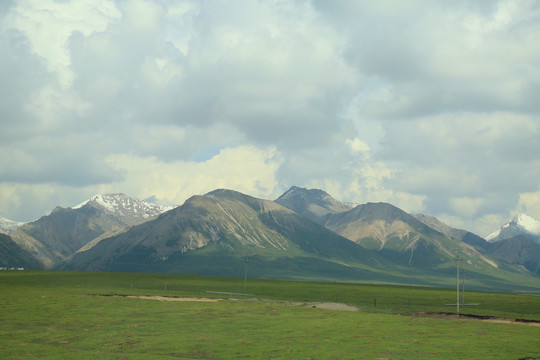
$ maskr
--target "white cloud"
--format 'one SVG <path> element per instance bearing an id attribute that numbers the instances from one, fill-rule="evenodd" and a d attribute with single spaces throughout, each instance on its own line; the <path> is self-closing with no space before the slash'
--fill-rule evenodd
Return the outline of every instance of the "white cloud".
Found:
<path id="1" fill-rule="evenodd" d="M 480 198 L 460 197 L 454 197 L 449 199 L 450 205 L 455 212 L 461 216 L 466 217 L 471 217 L 475 216 L 480 208 L 484 203 L 484 199 Z"/>
<path id="2" fill-rule="evenodd" d="M 518 206 L 516 207 L 515 212 L 519 213 L 523 212 L 532 217 L 540 221 L 540 183 L 537 191 L 529 192 L 520 194 Z"/>
<path id="3" fill-rule="evenodd" d="M 364 142 L 358 138 L 353 138 L 355 139 L 347 139 L 346 142 L 349 147 L 350 150 L 353 155 L 362 154 L 364 158 L 365 157 L 369 158 L 370 147 Z"/>
<path id="4" fill-rule="evenodd" d="M 114 2 L 105 0 L 96 2 L 91 0 L 82 1 L 60 2 L 49 0 L 33 0 L 20 3 L 10 9 L 9 14 L 4 18 L 2 30 L 11 29 L 16 29 L 25 34 L 29 41 L 33 52 L 45 59 L 49 71 L 55 72 L 63 89 L 70 87 L 75 76 L 70 67 L 71 63 L 68 42 L 71 35 L 76 31 L 80 32 L 86 36 L 95 31 L 104 31 L 110 23 L 118 20 L 121 15 L 115 7 Z"/>
<path id="5" fill-rule="evenodd" d="M 151 157 L 139 157 L 125 154 L 111 155 L 107 160 L 111 167 L 124 173 L 124 178 L 121 182 L 107 186 L 108 191 L 124 191 L 131 195 L 142 199 L 153 195 L 163 203 L 179 205 L 188 198 L 196 194 L 203 194 L 217 188 L 231 188 L 253 196 L 268 198 L 275 194 L 277 183 L 275 175 L 281 161 L 275 149 L 262 150 L 251 146 L 222 149 L 217 155 L 206 161 L 198 163 L 194 162 L 178 161 L 166 163 Z"/>
<path id="6" fill-rule="evenodd" d="M 144 34 L 155 31 L 160 27 L 161 19 L 165 12 L 164 8 L 155 2 L 142 0 L 132 0 L 128 2 L 120 3 L 119 7 L 122 9 L 123 20 L 132 32 L 133 30 L 136 37 L 139 33 Z"/>
<path id="7" fill-rule="evenodd" d="M 536 139 L 540 131 L 540 124 L 534 116 L 509 113 L 482 113 L 446 114 L 420 118 L 404 122 L 386 124 L 384 159 L 401 162 L 408 171 L 404 171 L 402 177 L 395 184 L 405 191 L 435 193 L 452 193 L 459 196 L 468 196 L 482 192 L 488 193 L 492 191 L 516 193 L 516 188 L 525 190 L 536 186 L 535 176 L 540 176 L 540 170 L 530 166 L 540 150 L 540 146 Z M 517 174 L 529 173 L 525 178 Z"/>

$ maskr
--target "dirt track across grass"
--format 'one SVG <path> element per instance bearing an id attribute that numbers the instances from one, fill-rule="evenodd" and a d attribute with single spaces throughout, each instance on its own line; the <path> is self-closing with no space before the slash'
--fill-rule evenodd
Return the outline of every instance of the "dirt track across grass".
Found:
<path id="1" fill-rule="evenodd" d="M 473 315 L 467 314 L 441 313 L 422 312 L 414 314 L 414 316 L 423 317 L 427 317 L 445 319 L 457 319 L 475 321 L 480 321 L 493 323 L 512 324 L 526 325 L 540 327 L 540 321 L 533 320 L 500 318 L 492 316 Z M 123 295 L 117 294 L 107 295 L 103 294 L 100 296 L 111 296 L 161 301 L 180 302 L 216 302 L 221 301 L 224 299 L 206 298 L 183 297 L 165 296 L 156 296 L 144 295 L 140 296 L 132 295 Z M 282 304 L 286 305 L 308 307 L 327 310 L 346 311 L 357 312 L 360 310 L 357 307 L 341 303 L 323 302 L 290 302 Z M 232 300 L 239 300 L 237 299 L 229 299 Z"/>
<path id="2" fill-rule="evenodd" d="M 357 307 L 341 303 L 323 302 L 316 302 L 312 303 L 290 303 L 290 305 L 302 306 L 323 309 L 328 310 L 347 311 L 356 312 L 360 310 Z"/>
<path id="3" fill-rule="evenodd" d="M 424 317 L 438 318 L 445 319 L 456 319 L 488 322 L 492 323 L 511 324 L 527 325 L 531 326 L 540 327 L 540 321 L 534 320 L 520 319 L 498 318 L 500 317 L 477 315 L 465 314 L 443 313 L 416 313 L 415 316 Z"/>
<path id="4" fill-rule="evenodd" d="M 218 299 L 206 298 L 202 298 L 180 297 L 176 297 L 156 296 L 127 296 L 125 297 L 132 298 L 136 298 L 150 300 L 166 301 L 181 302 L 217 302 L 220 300 Z"/>
<path id="5" fill-rule="evenodd" d="M 164 296 L 144 295 L 138 296 L 140 295 L 134 295 L 112 294 L 101 294 L 100 296 L 122 297 L 129 298 L 133 298 L 149 300 L 165 301 L 176 302 L 217 302 L 221 299 L 205 298 L 184 297 L 168 296 Z"/>

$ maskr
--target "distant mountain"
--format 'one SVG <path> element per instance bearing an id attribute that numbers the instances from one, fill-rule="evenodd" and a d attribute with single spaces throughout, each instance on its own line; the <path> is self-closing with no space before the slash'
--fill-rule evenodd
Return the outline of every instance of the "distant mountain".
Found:
<path id="1" fill-rule="evenodd" d="M 453 228 L 430 216 L 422 215 L 413 216 L 390 204 L 382 203 L 371 203 L 360 205 L 346 211 L 336 210 L 329 206 L 322 206 L 316 196 L 307 196 L 305 189 L 292 188 L 289 194 L 285 193 L 280 199 L 291 197 L 295 199 L 292 195 L 301 194 L 295 202 L 279 201 L 284 205 L 303 214 L 308 214 L 310 218 L 322 224 L 329 229 L 368 249 L 375 251 L 392 264 L 390 268 L 401 265 L 403 274 L 423 269 L 424 274 L 435 272 L 448 274 L 455 269 L 455 258 L 458 252 L 461 258 L 465 260 L 470 274 L 476 273 L 480 277 L 490 274 L 494 277 L 506 277 L 504 271 L 514 271 L 506 260 L 502 262 L 491 256 L 487 248 L 489 244 L 482 238 L 470 232 Z M 309 209 L 321 209 L 325 209 L 314 215 Z M 314 194 L 327 194 L 321 191 L 313 191 Z"/>
<path id="2" fill-rule="evenodd" d="M 489 243 L 489 254 L 513 264 L 518 264 L 523 266 L 533 273 L 540 275 L 540 244 L 533 242 L 527 235 L 518 235 L 511 238 Z"/>
<path id="3" fill-rule="evenodd" d="M 485 239 L 475 234 L 465 230 L 459 229 L 454 228 L 442 222 L 438 219 L 432 216 L 421 214 L 414 214 L 413 216 L 420 221 L 428 226 L 445 235 L 451 239 L 458 241 L 464 242 L 473 246 L 478 250 L 485 250 L 488 245 Z"/>
<path id="4" fill-rule="evenodd" d="M 8 234 L 13 231 L 17 229 L 19 227 L 25 224 L 24 222 L 20 222 L 14 221 L 0 217 L 0 233 L 3 234 Z"/>
<path id="5" fill-rule="evenodd" d="M 512 238 L 519 235 L 524 235 L 528 237 L 536 243 L 540 243 L 540 221 L 537 220 L 523 213 L 517 215 L 513 218 L 501 226 L 499 230 L 487 236 L 486 241 L 495 242 Z"/>
<path id="6" fill-rule="evenodd" d="M 475 247 L 480 253 L 489 255 L 512 264 L 521 265 L 531 272 L 540 275 L 540 245 L 532 241 L 530 237 L 523 234 L 501 240 L 489 242 L 482 238 L 474 234 L 467 231 L 453 228 L 441 222 L 433 217 L 420 214 L 414 216 L 421 221 L 451 238 L 457 241 L 465 242 Z M 519 223 L 519 218 L 514 220 Z"/>
<path id="7" fill-rule="evenodd" d="M 336 200 L 326 192 L 318 189 L 307 189 L 293 186 L 278 198 L 275 202 L 294 211 L 298 214 L 318 223 L 323 223 L 322 219 L 329 214 L 332 214 L 347 211 L 354 207 L 349 203 L 343 203 Z"/>
<path id="8" fill-rule="evenodd" d="M 43 264 L 30 254 L 18 246 L 9 236 L 4 234 L 0 234 L 0 267 L 13 268 L 38 269 L 42 268 Z"/>
<path id="9" fill-rule="evenodd" d="M 86 206 L 90 206 L 102 210 L 118 221 L 118 222 L 128 226 L 143 222 L 173 208 L 172 206 L 167 207 L 132 198 L 122 193 L 96 195 L 82 203 L 72 208 L 75 210 L 80 209 Z"/>
<path id="10" fill-rule="evenodd" d="M 431 266 L 438 264 L 450 262 L 455 255 L 456 250 L 459 249 L 464 253 L 472 254 L 471 249 L 464 246 L 460 243 L 453 241 L 443 234 L 430 227 L 404 211 L 392 205 L 385 203 L 368 203 L 356 207 L 346 212 L 328 215 L 324 224 L 328 228 L 366 248 L 378 251 L 380 255 L 395 262 L 411 266 Z"/>
<path id="11" fill-rule="evenodd" d="M 252 276 L 291 278 L 314 278 L 315 273 L 319 279 L 343 277 L 361 279 L 373 270 L 373 266 L 383 261 L 374 253 L 361 247 L 317 224 L 272 201 L 259 199 L 230 190 L 217 190 L 202 196 L 195 196 L 189 199 L 181 206 L 161 215 L 156 219 L 133 227 L 124 233 L 101 240 L 85 251 L 78 252 L 61 265 L 59 269 L 114 271 L 147 271 L 193 273 L 197 274 L 241 276 L 245 255 L 250 254 L 250 272 Z"/>
<path id="12" fill-rule="evenodd" d="M 21 226 L 16 230 L 10 233 L 11 238 L 20 246 L 37 258 L 47 267 L 52 267 L 56 263 L 71 255 L 92 240 L 109 231 L 116 231 L 124 227 L 134 225 L 151 219 L 168 209 L 156 205 L 133 199 L 124 194 L 107 194 L 105 195 L 97 195 L 73 208 L 66 208 L 56 207 L 50 214 L 30 223 Z"/>

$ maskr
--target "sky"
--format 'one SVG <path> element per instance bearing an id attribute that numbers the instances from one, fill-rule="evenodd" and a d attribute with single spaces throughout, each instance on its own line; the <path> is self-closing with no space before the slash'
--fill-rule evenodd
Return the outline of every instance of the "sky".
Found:
<path id="1" fill-rule="evenodd" d="M 435 216 L 449 225 L 487 236 L 513 215 L 523 212 L 540 220 L 540 2 L 534 0 L 486 1 L 413 0 L 409 1 L 243 0 L 234 1 L 120 0 L 14 0 L 0 2 L 0 217 L 18 221 L 31 221 L 49 213 L 55 206 L 72 207 L 96 194 L 123 192 L 137 199 L 151 199 L 162 205 L 181 205 L 187 198 L 221 188 L 233 189 L 255 197 L 273 200 L 292 186 L 323 189 L 341 202 L 388 202 L 408 212 Z"/>

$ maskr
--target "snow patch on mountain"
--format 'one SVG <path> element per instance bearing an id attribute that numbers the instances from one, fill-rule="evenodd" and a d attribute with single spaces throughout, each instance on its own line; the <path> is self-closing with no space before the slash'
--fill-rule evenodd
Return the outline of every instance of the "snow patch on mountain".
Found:
<path id="1" fill-rule="evenodd" d="M 19 227 L 25 224 L 25 222 L 19 222 L 7 219 L 0 217 L 0 233 L 7 234 L 15 230 Z"/>
<path id="2" fill-rule="evenodd" d="M 500 229 L 487 236 L 485 240 L 493 242 L 511 238 L 515 236 L 524 234 L 527 235 L 540 236 L 540 221 L 537 220 L 523 213 L 517 215 L 506 223 L 502 225 Z"/>
<path id="3" fill-rule="evenodd" d="M 156 216 L 174 208 L 173 206 L 163 206 L 131 198 L 125 194 L 121 193 L 116 193 L 114 194 L 98 194 L 87 200 L 71 208 L 74 209 L 79 209 L 86 205 L 90 205 L 104 210 L 107 212 L 121 216 L 128 216 L 132 215 L 146 219 Z"/>

